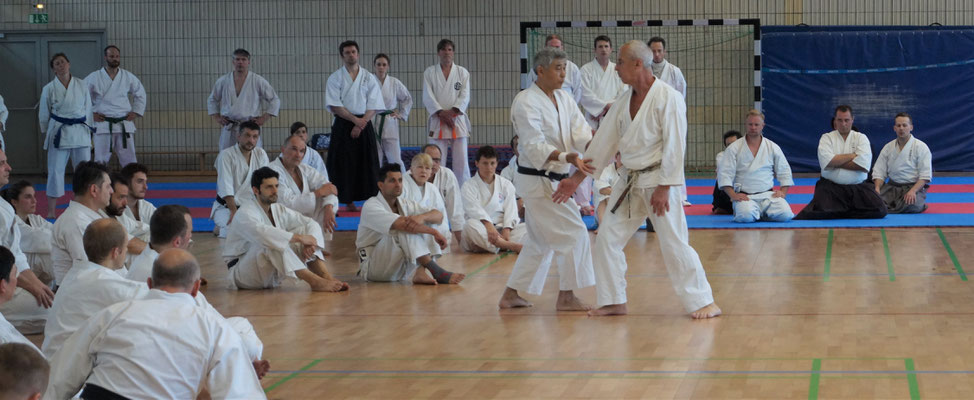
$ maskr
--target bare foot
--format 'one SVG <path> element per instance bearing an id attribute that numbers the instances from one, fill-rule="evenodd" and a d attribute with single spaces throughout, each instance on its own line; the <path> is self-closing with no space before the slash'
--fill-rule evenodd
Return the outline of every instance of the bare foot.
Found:
<path id="1" fill-rule="evenodd" d="M 425 268 L 419 267 L 414 274 L 412 281 L 413 284 L 430 285 L 437 285 L 437 282 L 427 273 Z"/>
<path id="2" fill-rule="evenodd" d="M 262 379 L 270 369 L 270 365 L 269 361 L 265 360 L 256 360 L 252 362 L 252 363 L 256 373 L 258 377 L 258 379 Z"/>
<path id="3" fill-rule="evenodd" d="M 326 292 L 335 292 L 346 291 L 350 288 L 347 283 L 336 280 L 326 280 L 322 279 L 310 285 L 313 291 Z"/>
<path id="4" fill-rule="evenodd" d="M 458 284 L 465 278 L 465 274 L 453 272 L 446 271 L 441 269 L 442 273 L 432 273 L 436 282 L 440 284 Z"/>
<path id="5" fill-rule="evenodd" d="M 519 296 L 516 290 L 510 288 L 506 288 L 504 293 L 498 304 L 499 308 L 503 309 L 516 308 L 527 307 L 531 307 L 534 305 L 525 299 Z"/>
<path id="6" fill-rule="evenodd" d="M 722 311 L 715 303 L 712 303 L 699 309 L 691 313 L 691 317 L 694 319 L 704 319 L 716 317 L 721 315 Z"/>
<path id="7" fill-rule="evenodd" d="M 589 316 L 601 316 L 620 315 L 624 315 L 628 313 L 627 306 L 624 302 L 623 304 L 617 304 L 604 306 L 599 308 L 590 310 L 588 313 Z"/>
<path id="8" fill-rule="evenodd" d="M 459 273 L 451 273 L 449 280 L 449 281 L 445 283 L 452 284 L 457 284 L 461 282 L 465 277 L 465 274 Z"/>
<path id="9" fill-rule="evenodd" d="M 499 248 L 503 250 L 518 253 L 523 249 L 523 245 L 515 242 L 503 239 L 499 239 L 495 245 Z"/>
<path id="10" fill-rule="evenodd" d="M 556 311 L 587 311 L 592 309 L 592 307 L 583 303 L 580 299 L 576 297 L 572 291 L 560 291 L 556 304 Z"/>

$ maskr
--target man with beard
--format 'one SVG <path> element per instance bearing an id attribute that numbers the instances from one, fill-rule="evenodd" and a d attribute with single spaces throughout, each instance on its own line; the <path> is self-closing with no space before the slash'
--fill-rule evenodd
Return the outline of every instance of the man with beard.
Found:
<path id="1" fill-rule="evenodd" d="M 145 200 L 147 189 L 147 180 L 148 168 L 144 165 L 136 162 L 129 164 L 122 168 L 120 172 L 124 181 L 127 182 L 128 188 L 127 206 L 124 211 L 125 216 L 135 221 L 148 224 L 153 214 L 156 210 L 156 206 Z M 144 242 L 149 242 L 150 239 L 148 230 L 146 230 L 144 235 L 136 236 Z"/>
<path id="2" fill-rule="evenodd" d="M 127 208 L 127 204 L 129 195 L 129 187 L 120 173 L 112 173 L 110 176 L 113 193 L 110 198 L 110 202 L 104 209 L 99 211 L 102 217 L 115 219 L 124 227 L 128 236 L 128 240 L 127 251 L 129 256 L 124 265 L 128 266 L 133 258 L 143 252 L 146 247 L 146 242 L 138 238 L 148 234 L 149 228 L 148 223 L 138 221 L 126 216 L 124 212 Z"/>
<path id="3" fill-rule="evenodd" d="M 265 150 L 257 146 L 260 135 L 260 126 L 252 120 L 241 124 L 241 132 L 237 139 L 238 144 L 221 151 L 216 160 L 215 165 L 217 172 L 217 196 L 211 211 L 211 218 L 214 222 L 214 234 L 222 238 L 227 236 L 227 227 L 233 219 L 241 199 L 237 197 L 252 198 L 248 184 L 251 173 L 255 170 L 270 164 Z"/>
<path id="4" fill-rule="evenodd" d="M 255 200 L 246 202 L 230 227 L 228 236 L 223 248 L 223 257 L 230 270 L 231 278 L 237 287 L 243 289 L 258 289 L 278 287 L 283 280 L 298 278 L 308 283 L 313 291 L 337 292 L 347 290 L 349 285 L 333 277 L 326 269 L 323 252 L 324 241 L 319 223 L 278 202 L 278 173 L 268 167 L 263 167 L 253 172 L 250 183 Z"/>
<path id="5" fill-rule="evenodd" d="M 120 68 L 120 49 L 114 45 L 110 45 L 103 50 L 106 67 L 90 73 L 85 79 L 90 92 L 96 131 L 93 138 L 95 155 L 94 160 L 101 163 L 108 163 L 113 149 L 117 156 L 120 165 L 125 166 L 136 161 L 134 140 L 132 135 L 135 131 L 134 119 L 143 117 L 146 109 L 146 92 L 140 80 L 133 73 Z"/>

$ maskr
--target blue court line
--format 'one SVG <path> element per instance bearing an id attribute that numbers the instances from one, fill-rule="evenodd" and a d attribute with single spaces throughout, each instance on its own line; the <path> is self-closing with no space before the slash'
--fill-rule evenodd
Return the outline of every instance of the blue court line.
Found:
<path id="1" fill-rule="evenodd" d="M 926 203 L 974 203 L 974 193 L 958 193 L 928 193 Z M 788 194 L 786 200 L 791 204 L 806 204 L 811 201 L 813 194 Z M 710 194 L 702 195 L 688 195 L 688 200 L 693 204 L 704 204 L 708 205 L 712 203 L 714 197 Z"/>
<path id="2" fill-rule="evenodd" d="M 535 375 L 539 374 L 548 375 L 577 374 L 612 375 L 688 374 L 693 375 L 713 374 L 722 375 L 739 375 L 762 374 L 785 375 L 799 374 L 806 375 L 815 373 L 820 374 L 839 375 L 843 374 L 860 375 L 892 374 L 901 375 L 924 374 L 932 375 L 974 374 L 974 370 L 864 370 L 756 370 L 752 371 L 740 370 L 566 370 L 562 371 L 548 370 L 498 370 L 494 371 L 476 370 L 276 370 L 269 373 L 282 374 L 444 374 L 507 375 Z"/>
<path id="3" fill-rule="evenodd" d="M 929 69 L 944 68 L 974 64 L 974 59 L 966 60 L 942 63 L 938 63 L 897 67 L 873 68 L 847 69 L 798 69 L 770 68 L 768 67 L 762 68 L 762 72 L 772 73 L 793 74 L 823 75 L 844 74 L 882 73 L 891 72 L 898 72 Z"/>
<path id="4" fill-rule="evenodd" d="M 709 273 L 705 274 L 709 277 L 740 277 L 744 278 L 763 277 L 820 277 L 824 275 L 823 273 L 770 273 L 760 274 L 738 273 Z M 879 276 L 888 277 L 888 273 L 830 273 L 830 277 L 856 277 L 868 277 Z M 921 277 L 946 276 L 958 276 L 958 273 L 897 273 L 896 276 Z M 643 277 L 652 278 L 668 278 L 669 276 L 663 272 L 658 274 L 626 274 L 627 278 Z M 507 273 L 482 273 L 477 276 L 488 277 L 502 277 L 506 279 L 511 274 Z M 546 277 L 557 277 L 557 274 L 550 274 Z"/>

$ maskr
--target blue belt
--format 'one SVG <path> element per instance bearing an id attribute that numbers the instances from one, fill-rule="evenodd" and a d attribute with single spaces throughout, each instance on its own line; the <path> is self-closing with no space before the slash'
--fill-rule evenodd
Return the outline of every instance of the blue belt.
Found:
<path id="1" fill-rule="evenodd" d="M 67 118 L 61 117 L 52 113 L 51 118 L 63 125 L 59 128 L 55 135 L 53 140 L 53 144 L 55 148 L 60 148 L 60 142 L 61 138 L 62 130 L 64 126 L 69 126 L 79 124 L 83 124 L 94 134 L 95 129 L 85 124 L 87 118 Z"/>

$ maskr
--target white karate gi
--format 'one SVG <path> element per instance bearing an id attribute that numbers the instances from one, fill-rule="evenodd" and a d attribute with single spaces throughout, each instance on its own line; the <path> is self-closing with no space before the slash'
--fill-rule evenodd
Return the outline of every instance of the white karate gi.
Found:
<path id="1" fill-rule="evenodd" d="M 325 206 L 331 205 L 336 214 L 339 208 L 339 203 L 336 195 L 329 195 L 323 198 L 316 197 L 313 191 L 330 182 L 327 172 L 323 175 L 310 166 L 303 164 L 298 165 L 302 180 L 302 184 L 300 188 L 286 169 L 280 159 L 276 160 L 268 165 L 280 175 L 278 179 L 278 198 L 280 203 L 312 219 L 320 224 L 324 217 Z M 323 231 L 323 237 L 331 236 Z"/>
<path id="2" fill-rule="evenodd" d="M 82 204 L 72 200 L 65 211 L 58 217 L 53 226 L 53 245 L 51 253 L 55 282 L 60 285 L 75 262 L 88 260 L 82 241 L 84 232 L 89 224 L 98 219 L 102 218 L 98 211 L 93 210 Z"/>
<path id="3" fill-rule="evenodd" d="M 263 345 L 249 321 L 245 318 L 241 317 L 231 317 L 225 319 L 240 336 L 247 351 L 250 360 L 255 360 L 261 359 L 262 355 Z M 151 277 L 153 265 L 155 261 L 159 256 L 158 252 L 150 247 L 147 247 L 143 252 L 134 259 L 127 273 L 126 278 L 133 281 L 144 283 Z M 208 301 L 201 291 L 194 299 L 197 305 L 200 307 L 222 316 Z"/>
<path id="4" fill-rule="evenodd" d="M 326 84 L 325 103 L 327 111 L 334 113 L 332 107 L 343 107 L 352 114 L 358 116 L 364 115 L 369 110 L 380 111 L 385 109 L 381 88 L 377 78 L 369 71 L 361 67 L 354 81 L 344 65 L 328 77 Z"/>
<path id="5" fill-rule="evenodd" d="M 463 213 L 463 208 L 461 192 L 456 175 L 450 170 L 441 166 L 438 173 L 430 178 L 428 182 L 433 184 L 439 192 L 444 202 L 446 213 L 444 216 L 444 220 L 449 222 L 451 232 L 457 232 L 461 231 L 465 221 Z"/>
<path id="6" fill-rule="evenodd" d="M 325 260 L 320 249 L 324 248 L 324 241 L 320 225 L 313 220 L 279 203 L 271 204 L 270 208 L 274 218 L 273 223 L 256 201 L 246 201 L 238 210 L 230 227 L 228 236 L 223 246 L 222 254 L 225 262 L 229 263 L 236 259 L 238 263 L 230 269 L 230 275 L 238 289 L 260 289 L 277 287 L 284 279 L 297 279 L 295 271 L 307 269 L 306 262 L 311 260 L 303 260 L 299 254 L 301 248 L 299 244 L 292 245 L 290 241 L 294 234 L 311 235 L 316 239 L 315 257 Z"/>
<path id="7" fill-rule="evenodd" d="M 606 105 L 611 103 L 629 87 L 623 84 L 615 68 L 615 63 L 609 61 L 607 66 L 604 70 L 595 58 L 588 63 L 582 66 L 580 70 L 584 90 L 586 94 L 578 103 L 583 108 L 586 120 L 595 130 L 600 124 L 592 118 L 601 114 Z"/>
<path id="8" fill-rule="evenodd" d="M 932 181 L 932 155 L 927 144 L 911 135 L 901 151 L 895 139 L 884 145 L 872 171 L 872 179 L 880 179 L 885 181 L 888 177 L 890 181 L 902 184 L 912 184 L 922 179 Z"/>
<path id="9" fill-rule="evenodd" d="M 89 87 L 94 112 L 113 118 L 125 118 L 130 111 L 142 116 L 146 113 L 146 92 L 140 80 L 129 71 L 119 68 L 115 78 L 111 78 L 104 67 L 88 75 L 85 80 Z M 116 151 L 121 167 L 136 161 L 134 139 L 132 135 L 136 129 L 134 122 L 125 120 L 118 124 L 111 124 L 105 121 L 95 123 L 96 131 L 93 139 L 95 150 L 95 161 L 107 164 L 111 156 L 111 146 Z M 129 135 L 127 141 L 122 133 L 123 128 Z M 132 97 L 131 103 L 128 96 Z"/>
<path id="10" fill-rule="evenodd" d="M 400 135 L 399 128 L 401 120 L 387 116 L 381 116 L 377 114 L 373 123 L 381 139 L 381 144 L 379 152 L 379 160 L 381 166 L 384 154 L 387 163 L 396 163 L 401 166 L 401 170 L 406 171 L 401 158 Z M 385 107 L 384 111 L 391 111 L 398 112 L 403 122 L 407 121 L 413 104 L 413 100 L 409 91 L 401 81 L 394 77 L 387 75 L 385 81 L 380 84 L 381 92 Z"/>
<path id="11" fill-rule="evenodd" d="M 822 177 L 838 184 L 846 185 L 863 183 L 867 177 L 867 171 L 855 171 L 842 168 L 827 168 L 828 163 L 838 154 L 854 153 L 857 155 L 853 162 L 868 171 L 870 167 L 872 153 L 868 137 L 858 131 L 851 131 L 845 140 L 837 130 L 822 135 L 818 149 L 818 159 L 820 164 Z"/>
<path id="12" fill-rule="evenodd" d="M 262 103 L 266 104 L 265 112 L 276 117 L 280 113 L 281 101 L 274 89 L 266 79 L 255 73 L 249 72 L 238 96 L 234 82 L 233 71 L 218 78 L 207 101 L 207 110 L 209 115 L 220 114 L 233 122 L 222 127 L 219 145 L 221 151 L 237 144 L 237 137 L 240 133 L 239 128 L 240 123 L 262 116 Z M 257 148 L 262 148 L 262 139 L 258 139 Z"/>
<path id="13" fill-rule="evenodd" d="M 673 287 L 687 311 L 691 312 L 713 303 L 713 296 L 697 252 L 689 245 L 687 225 L 679 191 L 675 187 L 685 183 L 683 167 L 687 132 L 686 105 L 680 93 L 668 85 L 654 82 L 639 108 L 635 118 L 630 117 L 631 89 L 622 95 L 612 106 L 603 121 L 587 153 L 599 173 L 611 163 L 616 153 L 620 153 L 623 166 L 608 203 L 610 211 L 603 216 L 593 253 L 597 279 L 597 305 L 602 306 L 626 303 L 626 258 L 622 249 L 648 216 L 655 229 L 662 255 Z M 662 217 L 653 213 L 650 198 L 659 185 L 669 185 L 669 209 Z M 654 170 L 639 174 L 621 207 L 613 213 L 611 209 L 622 194 L 627 183 L 629 171 L 643 170 L 657 163 L 661 165 Z"/>
<path id="14" fill-rule="evenodd" d="M 427 123 L 427 131 L 429 135 L 429 143 L 435 144 L 439 147 L 442 157 L 441 166 L 445 166 L 447 159 L 447 147 L 452 148 L 452 163 L 451 167 L 457 178 L 460 186 L 471 176 L 467 154 L 467 141 L 472 129 L 471 122 L 467 114 L 470 98 L 470 76 L 468 71 L 459 65 L 453 64 L 450 70 L 449 77 L 444 77 L 440 64 L 435 64 L 425 70 L 423 76 L 423 103 L 429 115 Z M 449 110 L 456 107 L 460 113 L 454 120 L 455 125 L 453 130 L 446 126 L 441 126 L 439 120 L 434 114 L 441 110 Z"/>
<path id="15" fill-rule="evenodd" d="M 67 399 L 76 394 L 86 382 L 129 398 L 178 399 L 195 399 L 202 387 L 206 387 L 214 399 L 266 399 L 252 364 L 238 335 L 221 316 L 196 306 L 190 294 L 151 290 L 144 299 L 125 301 L 114 305 L 96 314 L 65 342 L 63 348 L 51 358 L 51 377 L 44 399 Z"/>
<path id="16" fill-rule="evenodd" d="M 443 215 L 443 220 L 439 223 L 431 226 L 443 234 L 449 241 L 451 237 L 451 227 L 448 221 L 445 203 L 441 195 L 433 184 L 429 182 L 425 183 L 422 189 L 412 177 L 411 171 L 408 171 L 406 175 L 403 179 L 403 189 L 400 197 L 416 202 L 421 208 L 432 210 L 434 209 L 440 211 Z M 448 247 L 442 251 L 445 254 L 450 252 Z M 462 231 L 462 224 L 460 228 Z"/>
<path id="17" fill-rule="evenodd" d="M 43 281 L 52 281 L 54 278 L 52 256 L 53 228 L 53 224 L 37 214 L 29 214 L 28 219 L 29 223 L 17 218 L 17 222 L 20 229 L 21 235 L 20 246 L 27 259 L 27 261 L 34 273 Z"/>
<path id="18" fill-rule="evenodd" d="M 653 68 L 653 74 L 658 78 L 678 91 L 682 96 L 685 99 L 687 95 L 687 83 L 681 70 L 676 66 L 663 59 L 663 67 L 660 73 L 658 75 Z"/>
<path id="19" fill-rule="evenodd" d="M 555 203 L 551 200 L 557 184 L 548 178 L 517 173 L 513 183 L 525 206 L 527 235 L 506 287 L 536 295 L 540 294 L 552 262 L 557 264 L 560 290 L 573 290 L 595 284 L 588 232 L 575 202 Z M 519 137 L 518 149 L 520 156 L 518 163 L 523 167 L 558 173 L 569 173 L 569 164 L 556 161 L 547 161 L 548 156 L 555 150 L 562 152 L 581 152 L 592 139 L 591 128 L 569 94 L 560 89 L 554 91 L 557 102 L 557 108 L 543 91 L 535 84 L 516 95 L 511 107 L 511 119 L 516 133 Z"/>
<path id="20" fill-rule="evenodd" d="M 500 171 L 499 175 L 505 178 L 513 183 L 514 177 L 517 173 L 517 156 L 513 155 L 509 161 L 507 166 Z M 520 197 L 520 195 L 517 196 Z"/>
<path id="21" fill-rule="evenodd" d="M 777 178 L 781 186 L 794 186 L 790 166 L 779 146 L 766 137 L 762 137 L 757 154 L 752 154 L 746 139 L 735 141 L 722 152 L 721 163 L 718 167 L 718 186 L 722 191 L 724 187 L 731 187 L 735 192 L 748 194 L 749 200 L 733 202 L 734 221 L 746 223 L 762 220 L 781 222 L 791 220 L 795 215 L 785 199 L 773 197 L 774 178 Z"/>
<path id="22" fill-rule="evenodd" d="M 472 252 L 485 250 L 495 254 L 501 250 L 489 242 L 487 230 L 483 223 L 484 220 L 490 221 L 500 233 L 501 229 L 511 228 L 510 241 L 517 243 L 522 243 L 527 230 L 526 225 L 520 222 L 514 184 L 500 175 L 495 175 L 494 182 L 488 185 L 481 178 L 479 172 L 470 179 L 461 188 L 466 219 L 462 235 L 461 246 L 465 251 Z"/>
<path id="23" fill-rule="evenodd" d="M 50 311 L 37 303 L 36 299 L 32 294 L 17 286 L 14 290 L 14 296 L 8 301 L 0 305 L 0 313 L 7 315 L 7 320 L 23 333 L 28 334 L 41 333 Z M 0 201 L 0 244 L 8 249 L 13 253 L 15 260 L 14 266 L 17 270 L 18 274 L 31 269 L 28 259 L 21 249 L 22 238 L 17 216 L 12 206 L 7 201 Z"/>
<path id="24" fill-rule="evenodd" d="M 137 200 L 138 210 L 138 216 L 133 212 L 130 206 L 124 209 L 124 216 L 133 221 L 140 223 L 145 224 L 144 230 L 144 234 L 134 235 L 146 243 L 150 243 L 150 234 L 149 225 L 151 221 L 151 218 L 157 208 L 150 202 L 144 199 Z"/>
<path id="25" fill-rule="evenodd" d="M 56 76 L 52 81 L 45 85 L 42 91 L 38 112 L 39 125 L 41 132 L 45 137 L 43 149 L 48 150 L 48 177 L 46 191 L 47 197 L 58 198 L 64 195 L 64 174 L 69 156 L 75 168 L 81 162 L 90 160 L 91 132 L 88 126 L 93 126 L 92 105 L 87 83 L 80 79 L 72 76 L 67 89 Z M 86 118 L 85 124 L 64 125 L 56 120 L 51 115 L 56 115 L 63 118 Z M 55 144 L 59 131 L 60 133 L 59 144 Z"/>
<path id="26" fill-rule="evenodd" d="M 22 334 L 0 314 L 0 344 L 13 343 L 19 343 L 27 345 L 36 350 L 39 354 L 43 355 L 43 353 L 29 340 Z"/>
<path id="27" fill-rule="evenodd" d="M 77 330 L 93 315 L 105 308 L 119 302 L 145 297 L 149 290 L 145 282 L 137 282 L 126 279 L 114 271 L 98 264 L 86 260 L 76 262 L 64 279 L 55 298 L 45 329 L 45 335 L 42 349 L 48 358 L 54 355 L 68 337 Z"/>
<path id="28" fill-rule="evenodd" d="M 269 164 L 268 156 L 262 148 L 256 147 L 250 153 L 249 158 L 245 158 L 238 145 L 220 151 L 215 163 L 215 167 L 217 171 L 217 197 L 221 198 L 232 195 L 238 206 L 246 200 L 254 199 L 250 181 L 252 172 Z M 219 229 L 219 237 L 227 238 L 227 227 L 230 217 L 230 208 L 215 200 L 211 210 L 211 218 Z"/>
<path id="29" fill-rule="evenodd" d="M 566 71 L 566 75 L 561 89 L 569 93 L 576 103 L 580 103 L 585 90 L 582 81 L 582 75 L 579 67 L 573 62 L 567 59 Z M 537 82 L 537 75 L 533 67 L 529 72 L 528 76 L 531 83 Z"/>
<path id="30" fill-rule="evenodd" d="M 6 151 L 5 144 L 3 138 L 3 134 L 7 129 L 7 121 L 9 114 L 8 110 L 4 103 L 2 95 L 0 97 L 0 149 Z"/>
<path id="31" fill-rule="evenodd" d="M 395 213 L 380 193 L 364 202 L 356 237 L 356 245 L 360 263 L 359 275 L 367 281 L 386 282 L 398 281 L 411 277 L 419 266 L 415 260 L 427 254 L 434 258 L 441 256 L 441 250 L 432 235 L 391 230 L 392 226 L 399 217 L 418 215 L 431 211 L 431 210 L 401 196 L 397 198 L 399 214 Z"/>
<path id="32" fill-rule="evenodd" d="M 599 177 L 599 178 L 594 181 L 594 195 L 595 199 L 594 203 L 597 207 L 600 203 L 609 199 L 609 196 L 603 195 L 599 192 L 605 188 L 611 188 L 620 177 L 619 172 L 615 167 L 614 164 L 604 168 Z M 612 205 L 607 205 L 610 209 Z"/>

